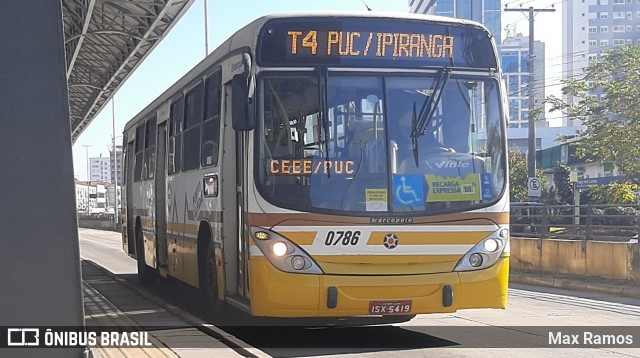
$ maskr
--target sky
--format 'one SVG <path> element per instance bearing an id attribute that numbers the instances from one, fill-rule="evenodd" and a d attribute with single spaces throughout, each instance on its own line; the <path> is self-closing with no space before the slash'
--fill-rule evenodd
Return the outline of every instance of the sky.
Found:
<path id="1" fill-rule="evenodd" d="M 114 96 L 114 106 L 109 102 L 77 139 L 73 147 L 75 178 L 82 180 L 87 180 L 87 158 L 108 156 L 112 141 L 113 124 L 115 118 L 116 143 L 121 144 L 122 140 L 121 134 L 126 123 L 190 70 L 205 57 L 204 0 L 196 0 L 190 8 L 152 52 L 119 89 Z M 300 11 L 363 11 L 367 9 L 361 0 L 238 0 L 234 1 L 206 0 L 208 9 L 208 40 L 209 53 L 236 31 L 257 18 L 267 14 Z M 539 9 L 555 3 L 558 10 L 554 13 L 541 13 L 536 18 L 535 38 L 546 43 L 546 78 L 547 94 L 559 94 L 561 69 L 561 0 L 502 0 L 503 6 L 516 7 L 522 3 L 523 9 L 532 6 Z M 409 12 L 408 0 L 365 0 L 366 4 L 374 11 Z M 502 26 L 505 39 L 504 27 L 509 24 L 514 24 L 516 33 L 528 34 L 528 22 L 524 15 L 518 12 L 503 12 Z M 556 113 L 547 117 L 559 117 Z"/>

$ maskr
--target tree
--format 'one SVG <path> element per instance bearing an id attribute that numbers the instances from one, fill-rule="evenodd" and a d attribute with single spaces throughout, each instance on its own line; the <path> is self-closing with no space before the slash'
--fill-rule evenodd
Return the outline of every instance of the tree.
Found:
<path id="1" fill-rule="evenodd" d="M 512 202 L 528 201 L 530 199 L 528 195 L 528 165 L 527 156 L 518 147 L 512 147 L 509 151 L 509 174 L 510 196 L 511 203 Z M 536 176 L 542 180 L 542 193 L 541 200 L 548 196 L 549 194 L 546 188 L 549 184 L 543 175 L 542 170 L 538 169 L 536 171 Z"/>
<path id="2" fill-rule="evenodd" d="M 552 111 L 557 110 L 563 111 L 573 118 L 582 120 L 585 128 L 572 136 L 564 136 L 563 140 L 576 139 L 577 153 L 581 158 L 590 155 L 615 163 L 621 173 L 640 184 L 640 147 L 637 143 L 640 136 L 640 92 L 637 87 L 640 82 L 640 46 L 625 46 L 603 52 L 603 59 L 595 61 L 586 68 L 584 78 L 566 81 L 562 90 L 564 94 L 573 98 L 574 102 L 565 102 L 558 98 L 551 96 L 548 100 L 552 105 Z"/>
<path id="3" fill-rule="evenodd" d="M 563 204 L 573 204 L 573 190 L 572 186 L 570 182 L 570 169 L 566 166 L 558 162 L 555 168 L 554 167 L 553 178 L 555 190 L 555 196 L 558 203 Z"/>
<path id="4" fill-rule="evenodd" d="M 587 192 L 589 202 L 593 204 L 633 204 L 637 203 L 637 194 L 640 189 L 640 185 L 633 183 L 625 182 L 623 183 L 614 183 L 604 186 L 592 186 Z"/>
<path id="5" fill-rule="evenodd" d="M 511 202 L 528 201 L 528 191 L 527 189 L 528 173 L 527 159 L 524 153 L 517 148 L 512 148 L 509 152 L 509 171 L 510 193 L 510 198 Z"/>

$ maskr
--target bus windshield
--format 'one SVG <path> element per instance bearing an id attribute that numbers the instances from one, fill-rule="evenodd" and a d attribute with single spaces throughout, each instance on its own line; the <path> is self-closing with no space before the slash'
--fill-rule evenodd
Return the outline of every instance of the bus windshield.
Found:
<path id="1" fill-rule="evenodd" d="M 450 74 L 443 82 L 441 73 L 406 76 L 394 75 L 389 76 L 329 74 L 325 82 L 317 73 L 297 74 L 266 74 L 261 77 L 260 86 L 257 144 L 256 184 L 262 196 L 275 205 L 290 209 L 314 212 L 343 212 L 357 215 L 415 212 L 427 214 L 455 210 L 467 210 L 496 202 L 505 187 L 505 139 L 497 80 L 493 77 Z"/>

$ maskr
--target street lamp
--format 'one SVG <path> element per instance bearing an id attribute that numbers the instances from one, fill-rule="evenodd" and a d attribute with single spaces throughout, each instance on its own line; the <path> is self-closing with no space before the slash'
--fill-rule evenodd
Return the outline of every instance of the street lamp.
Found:
<path id="1" fill-rule="evenodd" d="M 113 157 L 114 181 L 114 226 L 117 231 L 119 219 L 118 181 L 117 148 L 116 143 L 115 120 L 115 97 L 112 97 L 112 123 Z"/>
<path id="2" fill-rule="evenodd" d="M 92 146 L 90 145 L 82 145 L 86 150 L 86 158 L 87 178 L 87 205 L 86 212 L 87 210 L 87 215 L 89 215 L 90 201 L 89 196 L 90 198 L 90 176 L 89 163 L 89 159 L 88 148 Z"/>

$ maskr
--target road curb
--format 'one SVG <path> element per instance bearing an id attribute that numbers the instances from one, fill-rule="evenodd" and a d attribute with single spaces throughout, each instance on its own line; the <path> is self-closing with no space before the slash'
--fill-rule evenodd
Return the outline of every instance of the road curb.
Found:
<path id="1" fill-rule="evenodd" d="M 175 306 L 165 302 L 156 296 L 140 289 L 130 284 L 125 280 L 118 277 L 103 267 L 94 262 L 86 259 L 84 262 L 93 266 L 107 275 L 115 281 L 134 291 L 141 296 L 182 319 L 196 328 L 206 333 L 211 335 L 229 347 L 245 357 L 262 358 L 271 358 L 271 356 L 217 327 L 206 322 Z"/>
<path id="2" fill-rule="evenodd" d="M 510 274 L 510 283 L 515 283 L 558 288 L 571 290 L 606 294 L 610 295 L 623 297 L 640 299 L 640 287 L 620 286 L 586 282 L 575 280 L 548 277 L 530 276 L 519 274 Z"/>

